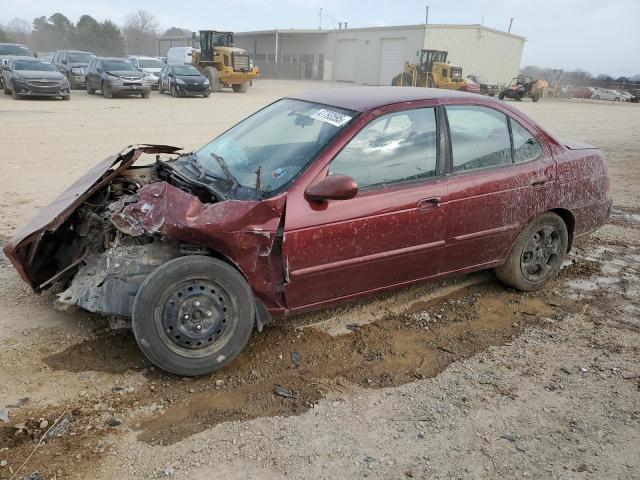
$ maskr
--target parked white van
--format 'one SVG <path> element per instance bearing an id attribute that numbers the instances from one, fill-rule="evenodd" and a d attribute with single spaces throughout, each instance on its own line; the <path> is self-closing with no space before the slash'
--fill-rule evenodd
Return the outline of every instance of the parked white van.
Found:
<path id="1" fill-rule="evenodd" d="M 197 49 L 190 47 L 171 47 L 167 52 L 167 59 L 166 63 L 169 65 L 177 65 L 188 64 L 192 63 L 192 52 Z"/>

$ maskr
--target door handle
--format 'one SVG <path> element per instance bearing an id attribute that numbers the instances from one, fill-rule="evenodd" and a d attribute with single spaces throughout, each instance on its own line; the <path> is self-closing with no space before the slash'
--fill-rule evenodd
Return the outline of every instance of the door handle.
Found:
<path id="1" fill-rule="evenodd" d="M 435 208 L 439 207 L 440 203 L 440 199 L 436 197 L 431 197 L 433 198 L 427 198 L 422 200 L 418 202 L 417 209 L 420 212 L 424 212 L 435 209 Z"/>
<path id="2" fill-rule="evenodd" d="M 534 177 L 530 179 L 529 184 L 532 186 L 541 186 L 548 182 L 549 178 L 545 175 L 541 175 L 541 176 Z"/>

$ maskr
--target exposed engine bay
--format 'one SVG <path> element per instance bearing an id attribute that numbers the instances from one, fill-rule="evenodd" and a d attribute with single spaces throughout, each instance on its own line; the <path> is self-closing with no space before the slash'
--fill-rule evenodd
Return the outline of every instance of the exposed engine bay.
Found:
<path id="1" fill-rule="evenodd" d="M 120 167 L 108 169 L 81 194 L 77 193 L 81 179 L 60 196 L 57 202 L 80 196 L 82 201 L 68 206 L 44 228 L 33 230 L 33 224 L 38 225 L 38 217 L 7 247 L 7 253 L 23 277 L 38 291 L 54 287 L 61 289 L 55 306 L 64 309 L 77 306 L 91 312 L 126 320 L 130 317 L 135 296 L 146 277 L 160 265 L 177 257 L 188 255 L 208 255 L 224 259 L 240 270 L 250 282 L 257 298 L 266 305 L 283 306 L 281 287 L 284 277 L 280 260 L 281 239 L 278 233 L 284 207 L 284 199 L 258 201 L 256 190 L 235 185 L 224 179 L 208 178 L 190 160 L 188 155 L 173 156 L 163 159 L 157 154 L 155 164 L 132 166 L 141 153 L 174 153 L 175 148 L 159 146 L 132 150 L 119 155 Z M 251 278 L 261 279 L 252 284 Z"/>

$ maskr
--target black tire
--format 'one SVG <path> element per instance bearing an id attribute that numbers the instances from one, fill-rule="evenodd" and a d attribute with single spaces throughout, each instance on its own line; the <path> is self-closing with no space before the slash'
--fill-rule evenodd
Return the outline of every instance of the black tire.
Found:
<path id="1" fill-rule="evenodd" d="M 113 94 L 110 87 L 107 83 L 102 82 L 101 87 L 102 94 L 104 98 L 108 99 L 112 99 L 113 98 Z"/>
<path id="2" fill-rule="evenodd" d="M 531 97 L 533 102 L 535 103 L 538 102 L 540 97 L 536 94 L 533 94 Z"/>
<path id="3" fill-rule="evenodd" d="M 251 335 L 255 319 L 255 304 L 251 289 L 241 274 L 228 264 L 214 258 L 202 256 L 187 256 L 174 259 L 160 266 L 149 275 L 142 284 L 134 301 L 132 315 L 132 324 L 134 335 L 144 355 L 158 367 L 176 375 L 193 376 L 208 374 L 222 368 L 235 358 L 245 347 Z"/>
<path id="4" fill-rule="evenodd" d="M 141 94 L 141 98 L 146 99 L 148 99 L 150 96 L 150 92 L 144 92 Z"/>
<path id="5" fill-rule="evenodd" d="M 62 96 L 62 100 L 67 101 L 69 101 L 71 99 L 71 95 L 70 94 L 68 95 L 64 95 Z"/>
<path id="6" fill-rule="evenodd" d="M 158 92 L 159 94 L 163 94 L 164 92 L 162 85 L 162 81 L 160 80 L 159 79 L 158 88 Z"/>
<path id="7" fill-rule="evenodd" d="M 86 79 L 86 92 L 91 95 L 95 95 L 95 89 L 90 86 L 89 81 L 90 80 Z"/>
<path id="8" fill-rule="evenodd" d="M 73 77 L 74 76 L 70 74 L 66 76 L 68 77 L 67 78 L 69 85 L 70 90 L 76 89 L 77 87 L 77 86 Z"/>
<path id="9" fill-rule="evenodd" d="M 11 90 L 5 85 L 3 85 L 3 91 L 5 95 L 11 95 Z"/>
<path id="10" fill-rule="evenodd" d="M 177 98 L 179 95 L 179 93 L 175 84 L 173 86 L 172 84 L 170 91 L 170 95 L 175 98 Z"/>
<path id="11" fill-rule="evenodd" d="M 14 86 L 12 82 L 11 87 L 11 92 L 13 99 L 15 99 L 17 100 L 22 98 L 22 96 L 18 94 L 15 88 L 15 84 Z"/>
<path id="12" fill-rule="evenodd" d="M 501 91 L 498 96 L 499 100 L 504 100 L 505 96 L 505 92 L 503 91 Z"/>
<path id="13" fill-rule="evenodd" d="M 218 70 L 214 67 L 206 67 L 203 71 L 203 73 L 210 83 L 210 88 L 211 92 L 219 92 L 222 88 L 222 84 L 220 83 Z"/>
<path id="14" fill-rule="evenodd" d="M 245 93 L 248 91 L 249 87 L 249 82 L 247 81 L 240 84 L 233 84 L 232 87 L 235 93 Z"/>
<path id="15" fill-rule="evenodd" d="M 511 250 L 504 264 L 495 268 L 496 275 L 504 283 L 522 291 L 532 291 L 542 288 L 547 282 L 553 278 L 560 269 L 568 246 L 568 231 L 565 223 L 560 216 L 552 212 L 547 212 L 530 222 L 517 237 Z"/>

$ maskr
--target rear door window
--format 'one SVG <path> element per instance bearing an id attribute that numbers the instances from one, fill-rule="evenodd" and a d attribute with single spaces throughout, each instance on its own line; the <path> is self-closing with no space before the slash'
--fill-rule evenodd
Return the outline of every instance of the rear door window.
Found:
<path id="1" fill-rule="evenodd" d="M 475 106 L 446 106 L 451 143 L 453 173 L 458 172 L 499 166 L 512 163 L 511 146 L 508 123 L 506 115 L 488 108 Z"/>
<path id="2" fill-rule="evenodd" d="M 343 150 L 335 157 L 330 166 L 330 173 L 337 173 L 349 175 L 356 180 L 359 189 L 382 187 L 391 184 L 430 178 L 436 175 L 437 143 L 437 136 L 435 112 L 434 108 L 421 108 L 391 113 L 378 117 L 362 128 Z"/>

